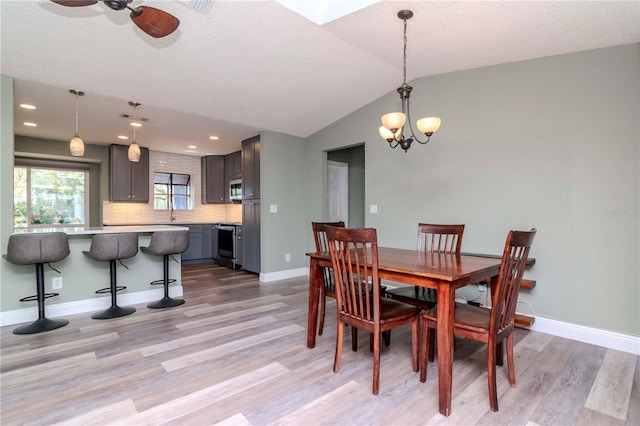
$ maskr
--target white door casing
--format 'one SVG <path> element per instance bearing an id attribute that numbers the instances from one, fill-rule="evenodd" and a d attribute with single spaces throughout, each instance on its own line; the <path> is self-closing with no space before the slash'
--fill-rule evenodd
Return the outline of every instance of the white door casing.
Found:
<path id="1" fill-rule="evenodd" d="M 328 221 L 344 221 L 346 226 L 348 226 L 348 202 L 349 198 L 348 189 L 348 182 L 349 164 L 344 162 L 328 161 L 328 192 Z"/>

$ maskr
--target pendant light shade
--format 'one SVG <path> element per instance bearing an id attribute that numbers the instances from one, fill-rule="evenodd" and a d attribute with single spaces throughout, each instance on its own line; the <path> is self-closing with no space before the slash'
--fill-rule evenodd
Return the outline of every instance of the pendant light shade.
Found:
<path id="1" fill-rule="evenodd" d="M 140 160 L 141 153 L 139 145 L 134 141 L 130 145 L 128 149 L 128 157 L 129 161 L 134 162 L 139 162 Z"/>
<path id="2" fill-rule="evenodd" d="M 72 156 L 84 156 L 84 145 L 83 140 L 79 137 L 78 128 L 78 96 L 84 96 L 84 92 L 79 90 L 72 89 L 70 92 L 72 94 L 76 97 L 76 112 L 75 131 L 75 135 L 70 141 L 69 148 Z"/>
<path id="3" fill-rule="evenodd" d="M 129 146 L 128 153 L 128 157 L 129 161 L 134 162 L 140 162 L 141 152 L 140 147 L 136 141 L 136 129 L 140 124 L 136 121 L 136 117 L 135 112 L 136 108 L 141 105 L 140 103 L 131 101 L 128 104 L 133 107 L 134 110 L 132 126 L 133 126 L 133 138 L 132 142 Z"/>

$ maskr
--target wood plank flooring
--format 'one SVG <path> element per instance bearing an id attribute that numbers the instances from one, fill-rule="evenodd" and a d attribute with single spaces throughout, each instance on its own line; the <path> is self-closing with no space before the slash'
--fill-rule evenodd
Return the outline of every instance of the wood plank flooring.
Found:
<path id="1" fill-rule="evenodd" d="M 438 414 L 437 363 L 429 364 L 427 383 L 422 384 L 411 368 L 409 327 L 393 331 L 391 346 L 382 348 L 380 394 L 372 396 L 372 361 L 366 334 L 360 332 L 358 352 L 351 352 L 347 341 L 339 373 L 332 372 L 335 337 L 334 301 L 329 301 L 324 334 L 317 339 L 316 349 L 306 349 L 307 277 L 291 279 L 259 285 L 256 275 L 209 264 L 182 267 L 185 305 L 167 310 L 151 310 L 139 304 L 135 314 L 119 319 L 96 321 L 87 314 L 69 316 L 70 324 L 60 329 L 31 336 L 12 335 L 13 326 L 2 327 L 0 357 L 0 424 L 5 425 L 212 425 L 411 425 L 415 424 L 492 425 L 640 425 L 640 364 L 638 356 L 518 328 L 515 347 L 517 388 L 509 387 L 506 367 L 498 367 L 499 413 L 489 411 L 485 364 L 486 350 L 482 344 L 457 338 L 454 360 L 452 414 L 448 418 Z"/>

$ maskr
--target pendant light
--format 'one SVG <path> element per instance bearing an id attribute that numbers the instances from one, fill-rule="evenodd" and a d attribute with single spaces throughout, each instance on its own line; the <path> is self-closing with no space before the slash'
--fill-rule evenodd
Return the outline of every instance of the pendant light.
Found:
<path id="1" fill-rule="evenodd" d="M 83 140 L 79 137 L 78 128 L 78 96 L 85 96 L 83 91 L 71 89 L 70 93 L 76 96 L 76 105 L 75 128 L 75 135 L 70 141 L 69 147 L 71 155 L 80 157 L 84 155 L 84 145 Z"/>
<path id="2" fill-rule="evenodd" d="M 380 136 L 388 142 L 391 148 L 395 148 L 399 145 L 406 153 L 414 140 L 421 144 L 425 144 L 429 142 L 430 138 L 440 127 L 441 119 L 437 117 L 420 118 L 416 123 L 419 131 L 425 134 L 426 140 L 422 141 L 414 135 L 410 114 L 410 94 L 413 88 L 406 83 L 406 61 L 407 39 L 406 33 L 407 27 L 407 20 L 413 16 L 412 10 L 402 10 L 397 13 L 398 18 L 403 20 L 404 26 L 403 81 L 401 86 L 396 90 L 400 94 L 402 105 L 402 112 L 393 112 L 383 115 L 381 119 L 382 125 L 379 129 Z M 404 126 L 408 121 L 409 129 L 405 137 Z"/>
<path id="3" fill-rule="evenodd" d="M 134 111 L 133 116 L 133 121 L 131 124 L 133 127 L 133 138 L 132 142 L 129 147 L 128 152 L 128 157 L 129 161 L 134 162 L 139 162 L 141 155 L 140 147 L 136 141 L 136 127 L 141 126 L 136 120 L 135 109 L 142 104 L 135 102 L 131 101 L 127 103 L 133 107 Z"/>

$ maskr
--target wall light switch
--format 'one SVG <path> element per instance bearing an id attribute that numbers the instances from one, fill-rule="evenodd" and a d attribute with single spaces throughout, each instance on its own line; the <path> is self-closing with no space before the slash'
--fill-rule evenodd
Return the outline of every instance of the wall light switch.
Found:
<path id="1" fill-rule="evenodd" d="M 371 204 L 370 207 L 370 213 L 375 214 L 378 212 L 378 206 L 375 204 Z"/>
<path id="2" fill-rule="evenodd" d="M 271 204 L 270 207 L 270 213 L 277 213 L 278 211 L 278 206 L 275 204 Z"/>

